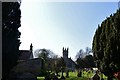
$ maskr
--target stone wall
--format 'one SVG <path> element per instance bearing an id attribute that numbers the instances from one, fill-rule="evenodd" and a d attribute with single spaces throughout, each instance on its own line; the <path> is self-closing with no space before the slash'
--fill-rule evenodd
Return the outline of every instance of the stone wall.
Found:
<path id="1" fill-rule="evenodd" d="M 41 59 L 37 58 L 33 59 L 31 59 L 26 61 L 20 62 L 19 62 L 17 66 L 16 66 L 12 69 L 9 77 L 12 78 L 13 78 L 16 80 L 18 79 L 15 79 L 16 78 L 22 78 L 22 79 L 26 78 L 26 76 L 26 74 L 29 79 L 30 76 L 30 79 L 33 75 L 33 79 L 34 80 L 34 78 L 35 78 L 40 74 L 41 66 Z M 26 79 L 26 80 L 27 80 L 27 79 Z"/>

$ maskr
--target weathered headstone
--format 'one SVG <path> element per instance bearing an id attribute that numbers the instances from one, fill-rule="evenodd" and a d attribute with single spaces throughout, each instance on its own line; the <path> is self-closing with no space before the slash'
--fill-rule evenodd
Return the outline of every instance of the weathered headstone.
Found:
<path id="1" fill-rule="evenodd" d="M 94 80 L 100 80 L 100 78 L 98 74 L 97 73 L 91 78 Z"/>
<path id="2" fill-rule="evenodd" d="M 82 72 L 80 71 L 79 71 L 77 76 L 80 77 L 82 76 Z"/>

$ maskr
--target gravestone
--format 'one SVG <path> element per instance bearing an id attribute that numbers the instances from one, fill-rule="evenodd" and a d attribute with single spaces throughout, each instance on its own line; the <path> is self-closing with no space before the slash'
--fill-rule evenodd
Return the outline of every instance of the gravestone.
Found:
<path id="1" fill-rule="evenodd" d="M 94 80 L 100 80 L 100 78 L 98 74 L 97 73 L 91 78 Z"/>
<path id="2" fill-rule="evenodd" d="M 80 77 L 82 76 L 82 72 L 80 71 L 79 71 L 77 76 Z"/>

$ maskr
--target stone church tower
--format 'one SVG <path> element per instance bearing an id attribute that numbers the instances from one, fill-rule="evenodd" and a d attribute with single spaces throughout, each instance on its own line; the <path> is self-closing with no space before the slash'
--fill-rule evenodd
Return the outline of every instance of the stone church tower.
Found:
<path id="1" fill-rule="evenodd" d="M 75 71 L 75 65 L 76 65 L 74 61 L 70 58 L 68 58 L 68 52 L 69 48 L 64 48 L 64 46 L 62 52 L 63 50 L 63 58 L 66 64 L 66 67 L 70 70 Z"/>
<path id="2" fill-rule="evenodd" d="M 64 59 L 68 59 L 68 47 L 67 49 L 63 47 L 63 57 Z"/>

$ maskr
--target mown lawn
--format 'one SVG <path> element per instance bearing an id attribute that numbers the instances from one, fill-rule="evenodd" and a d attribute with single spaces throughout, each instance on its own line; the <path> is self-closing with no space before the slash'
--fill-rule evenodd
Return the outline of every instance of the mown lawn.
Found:
<path id="1" fill-rule="evenodd" d="M 95 74 L 90 71 L 88 72 L 84 71 L 83 73 L 82 71 L 82 77 L 77 77 L 77 72 L 69 72 L 69 78 L 66 78 L 66 80 L 88 80 L 89 78 L 93 78 L 91 77 Z M 37 77 L 38 80 L 44 80 L 44 77 Z M 105 79 L 103 80 L 107 80 L 107 77 L 103 75 L 101 76 Z M 66 76 L 66 73 L 65 73 L 62 75 Z M 61 73 L 59 73 L 61 77 L 62 73 Z M 59 78 L 60 78 L 60 77 L 59 76 Z"/>

